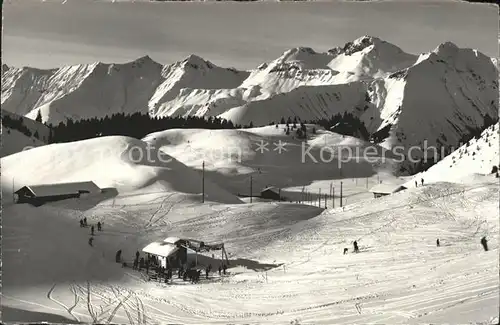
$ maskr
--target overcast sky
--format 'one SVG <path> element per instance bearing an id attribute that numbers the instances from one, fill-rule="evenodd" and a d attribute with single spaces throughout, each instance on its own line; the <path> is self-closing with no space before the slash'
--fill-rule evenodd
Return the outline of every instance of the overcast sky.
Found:
<path id="1" fill-rule="evenodd" d="M 307 46 L 319 51 L 325 51 L 367 34 L 379 37 L 400 47 L 405 51 L 416 54 L 429 51 L 444 41 L 451 41 L 462 47 L 475 48 L 490 56 L 498 56 L 498 9 L 491 5 L 482 5 L 459 2 L 380 2 L 266 3 L 223 3 L 219 2 L 203 3 L 178 2 L 148 3 L 100 3 L 88 0 L 69 0 L 65 3 L 34 0 L 5 0 L 3 5 L 4 25 L 2 44 L 2 61 L 10 65 L 45 68 L 98 61 L 122 63 L 147 54 L 160 63 L 167 64 L 180 60 L 193 53 L 222 66 L 249 69 L 276 58 L 289 48 L 299 46 Z"/>

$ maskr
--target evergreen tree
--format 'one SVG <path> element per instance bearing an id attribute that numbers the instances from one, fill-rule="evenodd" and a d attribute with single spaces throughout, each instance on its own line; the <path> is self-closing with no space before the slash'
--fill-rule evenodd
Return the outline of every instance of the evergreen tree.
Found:
<path id="1" fill-rule="evenodd" d="M 41 111 L 39 110 L 37 115 L 35 121 L 42 123 L 42 118 Z"/>

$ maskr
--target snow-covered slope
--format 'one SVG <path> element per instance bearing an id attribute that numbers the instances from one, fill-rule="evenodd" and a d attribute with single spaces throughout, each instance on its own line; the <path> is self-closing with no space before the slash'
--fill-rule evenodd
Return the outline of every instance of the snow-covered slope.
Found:
<path id="1" fill-rule="evenodd" d="M 406 53 L 396 46 L 371 36 L 365 36 L 322 54 L 302 47 L 286 51 L 282 56 L 251 71 L 240 71 L 218 67 L 194 55 L 169 66 L 162 66 L 146 56 L 130 63 L 118 65 L 98 63 L 44 71 L 31 68 L 4 67 L 2 71 L 2 105 L 5 109 L 34 118 L 40 110 L 44 120 L 54 124 L 69 118 L 99 117 L 118 112 L 145 112 L 158 117 L 176 115 L 218 116 L 228 118 L 239 124 L 264 125 L 292 115 L 305 119 L 327 117 L 340 112 L 351 111 L 365 123 L 369 131 L 386 130 L 382 137 L 385 147 L 421 145 L 425 139 L 429 144 L 456 145 L 468 128 L 479 128 L 483 126 L 483 117 L 487 114 L 495 120 L 498 116 L 498 71 L 491 59 L 472 49 L 461 49 L 448 42 L 442 44 L 432 51 L 418 56 Z"/>
<path id="2" fill-rule="evenodd" d="M 424 172 L 415 175 L 414 179 L 419 182 L 422 177 L 426 182 L 457 181 L 470 177 L 471 174 L 488 175 L 493 179 L 496 174 L 491 174 L 494 166 L 500 168 L 499 137 L 499 123 L 496 124 L 484 130 L 478 139 L 474 138 L 434 165 Z"/>
<path id="3" fill-rule="evenodd" d="M 2 126 L 0 157 L 6 156 L 36 147 L 45 145 L 45 143 L 34 137 L 30 137 L 14 129 L 3 127 Z"/>
<path id="4" fill-rule="evenodd" d="M 3 120 L 5 116 L 6 117 L 15 120 L 21 120 L 23 126 L 27 128 L 33 136 L 36 132 L 38 136 L 37 138 L 43 142 L 48 142 L 50 135 L 50 128 L 44 124 L 37 121 L 33 119 L 25 117 L 26 116 L 16 114 L 2 108 L 0 111 Z M 2 123 L 3 127 L 4 126 L 10 127 L 9 126 Z"/>
<path id="5" fill-rule="evenodd" d="M 117 136 L 113 136 L 68 143 L 47 145 L 1 158 L 2 172 L 2 186 L 5 198 L 12 194 L 12 181 L 16 189 L 26 185 L 80 181 L 93 181 L 102 188 L 113 187 L 117 188 L 118 192 L 127 192 L 147 188 L 153 191 L 186 193 L 201 200 L 202 184 L 201 173 L 193 170 L 164 153 L 149 147 L 145 142 L 131 138 Z M 237 197 L 207 180 L 205 187 L 205 195 L 207 201 L 230 203 L 237 203 L 241 202 Z"/>
<path id="6" fill-rule="evenodd" d="M 2 157 L 35 147 L 45 145 L 49 139 L 50 133 L 50 129 L 45 125 L 33 120 L 2 109 L 1 111 L 2 123 L 2 133 L 0 155 Z"/>
<path id="7" fill-rule="evenodd" d="M 67 202 L 35 208 L 24 205 L 3 204 L 2 235 L 3 244 L 2 305 L 30 312 L 14 315 L 4 310 L 2 320 L 13 322 L 38 322 L 49 318 L 31 318 L 35 312 L 63 316 L 71 322 L 94 323 L 130 323 L 237 324 L 260 323 L 287 324 L 381 323 L 385 324 L 450 323 L 498 324 L 499 287 L 498 272 L 498 186 L 494 181 L 476 185 L 436 184 L 408 190 L 388 197 L 368 200 L 340 209 L 321 211 L 317 208 L 290 203 L 221 205 L 179 202 L 178 198 L 160 192 L 139 204 L 128 197 L 102 203 L 83 212 Z M 197 256 L 202 268 L 211 263 L 215 270 L 197 284 L 190 284 L 174 276 L 172 285 L 147 280 L 146 274 L 114 263 L 115 252 L 121 248 L 123 258 L 130 264 L 136 251 L 152 241 L 161 240 L 169 236 L 198 239 L 210 243 L 224 242 L 231 263 L 227 275 L 219 276 L 216 270 L 220 263 L 218 255 Z M 90 230 L 78 227 L 78 220 L 85 216 L 91 225 L 103 220 L 103 231 L 97 233 L 92 248 L 87 243 Z M 490 251 L 484 252 L 479 242 L 482 236 L 487 236 Z M 360 254 L 351 254 L 352 240 L 358 240 Z M 435 247 L 438 237 L 442 247 Z M 341 254 L 346 246 L 349 254 Z"/>
<path id="8" fill-rule="evenodd" d="M 444 43 L 431 52 L 420 56 L 416 64 L 409 68 L 401 71 L 392 77 L 397 80 L 392 86 L 385 88 L 386 94 L 385 99 L 390 98 L 391 102 L 385 104 L 381 112 L 384 116 L 381 127 L 392 123 L 391 136 L 384 142 L 387 147 L 402 145 L 407 148 L 411 145 L 423 145 L 426 139 L 428 146 L 445 145 L 457 145 L 462 136 L 467 133 L 467 127 L 483 128 L 484 116 L 488 115 L 493 118 L 498 118 L 498 72 L 489 58 L 472 49 L 460 49 L 451 43 Z M 397 84 L 401 89 L 392 92 Z"/>
<path id="9" fill-rule="evenodd" d="M 287 93 L 280 93 L 263 100 L 256 100 L 237 107 L 232 108 L 219 116 L 242 124 L 247 125 L 251 122 L 255 125 L 266 125 L 271 121 L 278 122 L 283 118 L 297 116 L 305 120 L 313 120 L 321 118 L 328 118 L 338 113 L 342 113 L 347 111 L 356 113 L 356 115 L 360 115 L 366 108 L 369 103 L 366 100 L 366 88 L 364 84 L 360 82 L 353 82 L 353 83 L 331 86 L 302 86 L 294 89 Z"/>
<path id="10" fill-rule="evenodd" d="M 283 189 L 281 195 L 291 200 L 304 200 L 301 190 L 311 191 L 317 199 L 319 188 L 315 181 L 326 180 L 326 184 L 321 185 L 323 196 L 328 193 L 330 184 L 334 181 L 338 183 L 344 178 L 362 178 L 358 188 L 353 188 L 348 196 L 371 196 L 366 189 L 365 178 L 370 178 L 369 185 L 374 185 L 370 177 L 383 172 L 391 174 L 394 168 L 394 163 L 390 155 L 381 148 L 355 138 L 337 134 L 313 125 L 306 125 L 309 134 L 307 142 L 296 137 L 296 130 L 292 130 L 288 136 L 285 132 L 286 125 L 280 125 L 236 130 L 172 129 L 147 135 L 143 140 L 152 146 L 164 152 L 190 167 L 201 170 L 204 161 L 207 176 L 215 182 L 234 193 L 250 195 L 250 177 L 252 177 L 253 195 L 260 195 L 261 190 L 270 185 Z M 376 149 L 365 156 L 365 149 L 369 146 Z M 317 128 L 314 135 L 312 128 Z"/>

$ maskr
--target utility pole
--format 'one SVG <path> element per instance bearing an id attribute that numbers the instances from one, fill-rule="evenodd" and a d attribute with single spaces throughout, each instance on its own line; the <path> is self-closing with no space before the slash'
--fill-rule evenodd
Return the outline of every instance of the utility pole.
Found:
<path id="1" fill-rule="evenodd" d="M 318 203 L 318 207 L 321 207 L 321 187 L 319 190 L 318 200 L 319 199 Z"/>
<path id="2" fill-rule="evenodd" d="M 341 180 L 340 187 L 340 207 L 342 207 L 342 201 L 343 191 L 342 193 L 343 189 L 343 183 Z"/>
<path id="3" fill-rule="evenodd" d="M 250 202 L 251 204 L 253 200 L 252 199 L 253 194 L 252 191 L 252 180 L 253 182 L 252 178 L 252 174 L 250 177 Z"/>
<path id="4" fill-rule="evenodd" d="M 335 208 L 335 189 L 333 186 L 332 191 L 332 207 Z"/>
<path id="5" fill-rule="evenodd" d="M 205 163 L 203 160 L 202 165 L 202 203 L 204 203 L 205 191 L 205 183 L 204 179 L 205 167 Z"/>
<path id="6" fill-rule="evenodd" d="M 324 197 L 325 205 L 325 209 L 327 209 L 327 196 L 325 193 L 325 199 Z"/>

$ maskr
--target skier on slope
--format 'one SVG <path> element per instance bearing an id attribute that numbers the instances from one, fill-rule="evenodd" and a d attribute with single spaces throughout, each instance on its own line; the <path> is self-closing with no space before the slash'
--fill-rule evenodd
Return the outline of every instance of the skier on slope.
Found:
<path id="1" fill-rule="evenodd" d="M 482 237 L 481 241 L 481 245 L 482 245 L 485 251 L 489 251 L 488 250 L 487 240 L 486 237 Z"/>
<path id="2" fill-rule="evenodd" d="M 91 229 L 91 234 L 93 237 L 94 233 L 94 227 L 92 224 Z"/>
<path id="3" fill-rule="evenodd" d="M 88 241 L 88 244 L 91 246 L 93 246 L 93 239 L 95 238 L 91 237 L 90 237 Z"/>
<path id="4" fill-rule="evenodd" d="M 438 247 L 440 247 L 440 242 L 438 238 L 436 241 L 437 248 Z"/>
<path id="5" fill-rule="evenodd" d="M 97 225 L 97 230 L 100 231 L 102 230 L 102 226 L 100 222 L 98 222 Z"/>
<path id="6" fill-rule="evenodd" d="M 424 184 L 424 179 L 422 177 L 421 181 L 422 187 Z"/>
<path id="7" fill-rule="evenodd" d="M 120 250 L 119 249 L 116 253 L 115 259 L 116 261 L 116 263 L 120 263 L 121 261 L 121 255 L 122 251 Z"/>
<path id="8" fill-rule="evenodd" d="M 356 240 L 355 242 L 354 240 L 353 245 L 355 254 L 356 253 L 360 252 L 359 251 L 358 245 Z"/>

